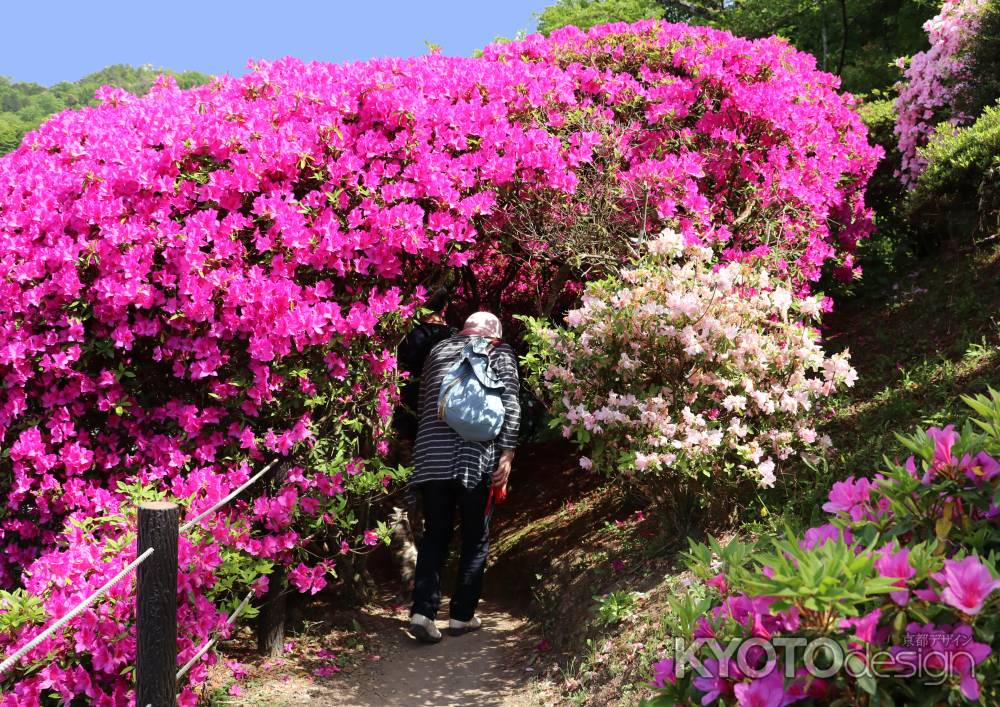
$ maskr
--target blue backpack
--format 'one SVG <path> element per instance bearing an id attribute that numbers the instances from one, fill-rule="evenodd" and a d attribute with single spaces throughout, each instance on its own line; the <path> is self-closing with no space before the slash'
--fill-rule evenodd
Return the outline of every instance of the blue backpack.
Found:
<path id="1" fill-rule="evenodd" d="M 506 387 L 491 369 L 488 355 L 490 343 L 482 337 L 475 337 L 465 346 L 456 362 L 444 375 L 438 397 L 438 416 L 466 441 L 487 442 L 497 438 L 504 422 L 505 410 L 501 396 Z"/>

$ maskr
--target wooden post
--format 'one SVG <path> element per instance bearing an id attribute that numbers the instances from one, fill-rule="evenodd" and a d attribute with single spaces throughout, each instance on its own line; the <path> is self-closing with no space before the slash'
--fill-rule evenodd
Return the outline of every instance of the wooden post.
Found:
<path id="1" fill-rule="evenodd" d="M 285 631 L 287 604 L 287 594 L 285 590 L 285 575 L 284 568 L 277 565 L 269 577 L 269 586 L 259 610 L 257 622 L 257 637 L 258 651 L 262 656 L 273 657 L 279 657 L 283 654 L 285 638 Z"/>
<path id="2" fill-rule="evenodd" d="M 287 614 L 287 603 L 285 569 L 280 565 L 276 565 L 269 577 L 268 590 L 262 599 L 256 624 L 256 633 L 258 652 L 263 656 L 279 658 L 283 653 L 285 640 L 285 630 Z M 282 487 L 292 463 L 286 460 L 275 465 L 265 477 L 266 484 L 276 489 Z"/>
<path id="3" fill-rule="evenodd" d="M 176 703 L 177 639 L 177 592 L 179 508 L 175 504 L 164 502 L 151 502 L 140 505 L 138 513 L 138 539 L 137 552 L 141 554 L 151 547 L 155 551 L 139 566 L 137 572 L 136 609 L 137 634 L 136 657 L 136 703 L 138 707 L 173 707 Z"/>

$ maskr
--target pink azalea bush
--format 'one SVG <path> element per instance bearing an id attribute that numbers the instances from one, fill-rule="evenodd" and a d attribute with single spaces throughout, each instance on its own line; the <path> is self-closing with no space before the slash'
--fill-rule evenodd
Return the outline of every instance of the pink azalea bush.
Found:
<path id="1" fill-rule="evenodd" d="M 151 497 L 175 500 L 189 519 L 229 493 L 270 459 L 281 458 L 280 472 L 182 538 L 180 549 L 179 660 L 189 658 L 247 590 L 266 593 L 272 568 L 283 567 L 292 587 L 311 594 L 322 590 L 343 562 L 379 540 L 356 507 L 406 475 L 384 463 L 398 379 L 393 351 L 425 293 L 420 285 L 454 269 L 467 297 L 504 285 L 509 310 L 539 311 L 538 300 L 578 292 L 583 270 L 554 235 L 588 222 L 588 206 L 602 193 L 624 228 L 670 221 L 717 252 L 723 261 L 755 261 L 786 275 L 802 296 L 826 263 L 851 273 L 854 244 L 872 228 L 862 191 L 879 155 L 834 78 L 816 71 L 813 60 L 777 40 L 747 41 L 718 31 L 679 25 L 641 23 L 561 32 L 487 50 L 481 59 L 429 57 L 338 65 L 281 61 L 255 65 L 249 74 L 183 92 L 165 78 L 142 100 L 115 89 L 102 89 L 100 107 L 55 116 L 0 162 L 0 476 L 6 507 L 0 521 L 0 645 L 8 652 L 23 644 L 135 557 L 134 505 Z M 52 698 L 111 706 L 128 702 L 135 644 L 129 580 L 0 677 L 4 705 L 32 705 Z M 180 702 L 191 704 L 211 656 L 191 670 Z M 538 237 L 523 238 L 524 211 L 544 227 Z M 568 264 L 571 277 L 549 277 Z"/>
<path id="2" fill-rule="evenodd" d="M 708 472 L 719 484 L 725 472 L 750 476 L 763 488 L 774 485 L 779 465 L 800 450 L 812 448 L 819 440 L 811 421 L 826 398 L 854 382 L 856 376 L 846 352 L 827 357 L 819 343 L 815 324 L 822 308 L 821 296 L 795 297 L 786 283 L 744 263 L 717 264 L 710 250 L 669 229 L 638 247 L 646 252 L 618 274 L 586 285 L 581 307 L 568 311 L 565 328 L 554 328 L 539 320 L 529 320 L 528 381 L 551 400 L 550 412 L 565 436 L 591 448 L 581 463 L 619 473 L 696 475 Z"/>
<path id="3" fill-rule="evenodd" d="M 931 46 L 928 50 L 915 54 L 906 67 L 903 81 L 898 85 L 899 95 L 895 103 L 896 119 L 895 131 L 898 141 L 901 162 L 898 173 L 904 184 L 912 185 L 926 166 L 926 158 L 920 154 L 919 148 L 926 145 L 939 123 L 947 121 L 954 125 L 968 122 L 976 117 L 964 115 L 955 106 L 967 77 L 962 51 L 977 31 L 981 15 L 987 4 L 987 0 L 945 0 L 938 15 L 923 24 Z"/>
<path id="4" fill-rule="evenodd" d="M 804 293 L 826 265 L 836 266 L 845 278 L 857 272 L 853 248 L 872 230 L 871 215 L 863 200 L 864 187 L 883 151 L 870 145 L 852 97 L 837 93 L 839 78 L 816 70 L 814 56 L 798 52 L 778 38 L 747 40 L 710 28 L 648 21 L 600 26 L 584 32 L 573 27 L 485 48 L 483 60 L 510 65 L 521 62 L 560 67 L 570 83 L 558 93 L 573 109 L 542 115 L 547 131 L 568 132 L 571 145 L 592 147 L 592 160 L 579 166 L 577 199 L 545 205 L 552 219 L 539 225 L 535 209 L 513 209 L 507 236 L 520 244 L 512 253 L 519 262 L 573 264 L 585 272 L 595 266 L 606 249 L 621 257 L 626 240 L 639 231 L 655 232 L 667 224 L 721 253 L 726 260 L 758 259 L 791 278 Z M 506 299 L 537 297 L 561 277 L 538 278 L 533 268 L 520 268 L 520 279 L 496 267 L 484 281 L 505 283 Z"/>
<path id="5" fill-rule="evenodd" d="M 952 704 L 963 702 L 994 704 L 1000 666 L 997 659 L 1000 596 L 995 559 L 1000 543 L 997 500 L 1000 482 L 1000 393 L 968 399 L 977 413 L 974 426 L 934 428 L 900 439 L 913 455 L 871 478 L 849 478 L 834 485 L 823 508 L 830 514 L 829 523 L 773 541 L 770 552 L 736 541 L 726 546 L 694 543 L 686 561 L 703 581 L 687 599 L 675 603 L 671 621 L 678 634 L 701 640 L 691 652 L 681 651 L 656 663 L 652 682 L 660 696 L 651 704 L 730 704 L 743 705 L 832 704 Z M 831 647 L 826 662 L 814 652 L 807 662 L 806 642 L 819 639 Z M 742 651 L 734 645 L 731 663 L 718 660 L 716 649 L 753 639 L 757 642 Z M 705 671 L 691 671 L 691 658 L 704 659 Z M 777 649 L 771 655 L 763 643 Z"/>
<path id="6" fill-rule="evenodd" d="M 0 422 L 5 505 L 0 584 L 43 599 L 43 618 L 57 618 L 134 556 L 134 502 L 138 496 L 166 496 L 184 504 L 188 518 L 213 504 L 275 455 L 297 460 L 278 484 L 249 503 L 234 503 L 181 542 L 180 661 L 213 632 L 256 573 L 245 571 L 259 561 L 289 566 L 291 583 L 307 593 L 323 589 L 336 558 L 300 565 L 304 557 L 332 555 L 343 535 L 356 546 L 371 542 L 348 505 L 351 497 L 381 492 L 389 470 L 380 459 L 396 395 L 395 343 L 423 292 L 416 284 L 429 268 L 464 264 L 483 221 L 495 213 L 498 190 L 572 190 L 571 147 L 513 115 L 539 109 L 561 72 L 529 63 L 512 67 L 431 57 L 419 60 L 333 66 L 285 60 L 193 91 L 179 91 L 166 79 L 143 100 L 108 89 L 99 108 L 58 115 L 0 163 Z M 33 651 L 3 679 L 6 704 L 37 704 L 54 687 L 97 704 L 121 704 L 127 697 L 134 643 L 128 581 L 104 602 Z M 8 650 L 35 635 L 46 621 L 25 619 L 0 635 Z M 189 675 L 196 685 L 206 673 L 200 664 Z"/>

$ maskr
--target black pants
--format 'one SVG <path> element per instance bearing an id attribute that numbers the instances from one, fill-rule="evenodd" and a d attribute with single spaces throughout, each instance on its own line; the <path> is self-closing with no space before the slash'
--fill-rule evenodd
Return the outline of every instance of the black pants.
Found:
<path id="1" fill-rule="evenodd" d="M 449 546 L 453 534 L 456 507 L 460 518 L 461 550 L 456 588 L 450 600 L 449 614 L 452 619 L 467 621 L 473 617 L 481 595 L 483 577 L 489 545 L 489 517 L 486 509 L 491 479 L 485 476 L 475 488 L 467 489 L 458 481 L 430 481 L 418 485 L 424 516 L 424 533 L 419 545 L 411 614 L 419 613 L 433 620 L 441 604 L 441 572 L 448 555 Z"/>

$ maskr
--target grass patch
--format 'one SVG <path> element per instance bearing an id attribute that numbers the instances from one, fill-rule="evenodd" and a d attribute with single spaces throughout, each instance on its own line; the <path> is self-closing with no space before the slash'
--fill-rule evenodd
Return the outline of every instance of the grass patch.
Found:
<path id="1" fill-rule="evenodd" d="M 893 432 L 907 432 L 916 427 L 946 424 L 966 415 L 959 396 L 986 392 L 987 387 L 1000 385 L 1000 246 L 984 249 L 943 248 L 939 256 L 916 261 L 912 270 L 881 294 L 861 296 L 843 303 L 828 320 L 824 338 L 833 350 L 850 349 L 859 377 L 856 387 L 835 400 L 836 413 L 823 429 L 833 438 L 835 452 L 828 461 L 837 476 L 874 473 L 880 468 L 883 455 L 898 452 Z"/>

